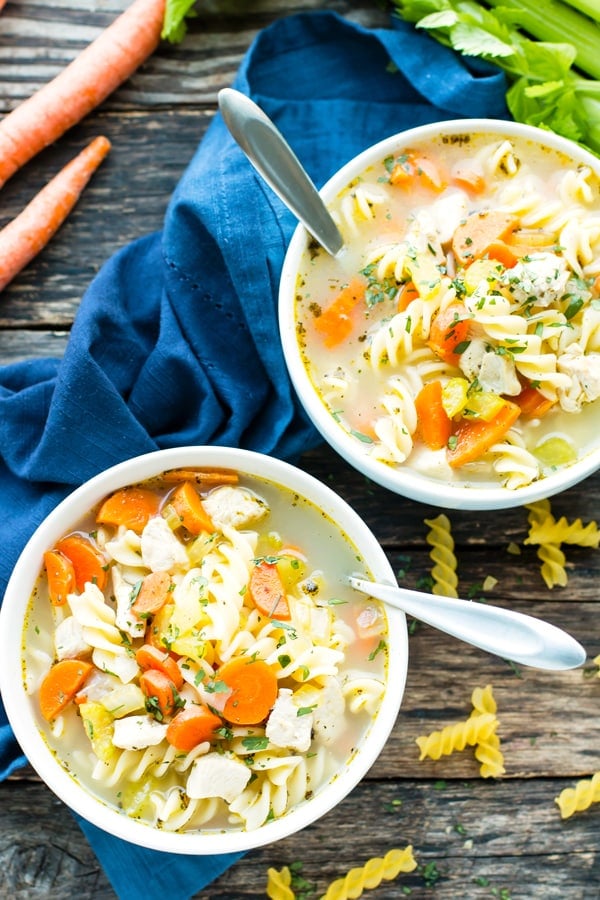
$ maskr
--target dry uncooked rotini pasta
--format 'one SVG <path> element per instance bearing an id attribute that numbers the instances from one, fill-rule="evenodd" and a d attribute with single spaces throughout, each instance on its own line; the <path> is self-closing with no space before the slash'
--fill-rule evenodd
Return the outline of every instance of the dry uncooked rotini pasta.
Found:
<path id="1" fill-rule="evenodd" d="M 458 579 L 456 571 L 457 561 L 454 551 L 454 542 L 451 532 L 451 522 L 445 514 L 441 514 L 433 519 L 424 519 L 425 523 L 430 529 L 426 537 L 427 542 L 431 545 L 430 556 L 434 564 L 431 573 L 434 583 L 432 591 L 435 594 L 453 597 L 458 597 L 457 590 Z"/>
<path id="2" fill-rule="evenodd" d="M 582 547 L 598 548 L 600 544 L 600 531 L 595 521 L 590 521 L 585 527 L 579 518 L 569 523 L 565 516 L 556 521 L 550 516 L 539 524 L 534 523 L 531 527 L 525 544 L 539 544 L 558 543 L 575 544 Z"/>
<path id="3" fill-rule="evenodd" d="M 559 807 L 562 819 L 567 818 L 576 813 L 589 808 L 592 803 L 600 801 L 600 772 L 593 775 L 591 779 L 582 779 L 577 782 L 574 787 L 564 789 L 555 800 Z"/>
<path id="4" fill-rule="evenodd" d="M 499 777 L 505 773 L 504 758 L 500 748 L 500 738 L 494 730 L 489 736 L 475 746 L 475 756 L 480 764 L 480 776 L 485 777 Z M 473 706 L 472 717 L 483 714 L 491 714 L 496 715 L 497 704 L 493 695 L 492 685 L 488 685 L 484 688 L 477 687 L 473 690 L 471 701 Z"/>
<path id="5" fill-rule="evenodd" d="M 448 755 L 457 750 L 461 751 L 468 745 L 473 746 L 479 744 L 488 739 L 497 727 L 497 720 L 494 713 L 485 713 L 473 716 L 466 720 L 446 727 L 439 731 L 432 732 L 428 735 L 417 737 L 416 742 L 421 752 L 420 761 L 428 757 L 434 760 L 438 759 L 443 755 Z"/>
<path id="6" fill-rule="evenodd" d="M 394 879 L 402 872 L 411 872 L 418 866 L 413 855 L 412 846 L 408 845 L 405 849 L 393 849 L 387 852 L 383 858 L 373 857 L 362 867 L 352 868 L 345 877 L 334 880 L 320 900 L 353 900 L 360 897 L 365 889 L 373 889 L 380 885 L 383 880 L 389 881 Z"/>
<path id="7" fill-rule="evenodd" d="M 267 872 L 267 880 L 266 891 L 267 897 L 271 900 L 295 900 L 295 894 L 291 887 L 291 870 L 285 865 L 280 871 L 270 867 Z"/>
<path id="8" fill-rule="evenodd" d="M 541 575 L 548 588 L 551 589 L 555 586 L 566 586 L 568 578 L 565 566 L 566 559 L 559 543 L 545 542 L 537 545 L 537 555 L 541 563 Z M 542 525 L 548 520 L 555 521 L 551 513 L 550 500 L 544 499 L 525 506 L 529 510 L 528 521 L 531 529 Z"/>

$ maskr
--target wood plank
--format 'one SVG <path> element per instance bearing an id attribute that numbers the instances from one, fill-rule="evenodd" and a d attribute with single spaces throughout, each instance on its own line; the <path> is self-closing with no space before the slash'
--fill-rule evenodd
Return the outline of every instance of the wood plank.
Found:
<path id="1" fill-rule="evenodd" d="M 554 777 L 546 780 L 488 783 L 473 780 L 383 781 L 364 782 L 334 811 L 303 831 L 300 843 L 296 836 L 251 852 L 195 897 L 213 900 L 252 900 L 265 897 L 266 869 L 301 862 L 303 876 L 316 887 L 313 897 L 319 897 L 329 883 L 371 856 L 383 855 L 387 850 L 412 844 L 420 868 L 368 893 L 375 900 L 397 900 L 403 887 L 409 887 L 413 898 L 497 897 L 502 889 L 514 900 L 580 900 L 597 896 L 600 868 L 597 850 L 600 840 L 600 819 L 592 809 L 563 822 L 552 799 L 569 783 Z M 0 801 L 3 812 L 3 829 L 0 835 L 0 897 L 50 897 L 54 900 L 67 900 L 75 895 L 82 900 L 112 900 L 115 896 L 89 847 L 67 810 L 41 785 L 0 783 Z M 433 886 L 423 867 L 434 865 L 438 876 Z M 356 818 L 361 817 L 361 842 L 356 841 Z"/>

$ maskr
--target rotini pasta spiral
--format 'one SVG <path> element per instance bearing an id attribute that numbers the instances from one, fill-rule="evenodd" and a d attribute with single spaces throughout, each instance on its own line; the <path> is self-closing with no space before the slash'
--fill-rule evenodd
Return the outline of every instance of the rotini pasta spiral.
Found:
<path id="1" fill-rule="evenodd" d="M 350 898 L 359 898 L 366 889 L 372 889 L 380 885 L 384 881 L 394 880 L 401 872 L 411 872 L 416 869 L 417 864 L 414 858 L 412 846 L 410 845 L 403 849 L 393 849 L 387 852 L 384 857 L 372 857 L 364 866 L 351 869 L 346 876 L 332 882 L 321 900 L 350 900 Z"/>
<path id="2" fill-rule="evenodd" d="M 431 546 L 430 556 L 434 563 L 431 573 L 434 581 L 432 593 L 457 598 L 458 577 L 456 572 L 457 560 L 454 551 L 454 542 L 451 532 L 451 522 L 445 514 L 441 514 L 433 519 L 424 519 L 425 523 L 430 529 L 426 537 L 427 541 Z"/>
<path id="3" fill-rule="evenodd" d="M 505 773 L 504 758 L 500 748 L 500 739 L 496 731 L 492 731 L 488 736 L 475 746 L 475 757 L 480 764 L 480 773 L 482 777 L 499 777 Z M 471 700 L 473 707 L 472 716 L 484 714 L 496 715 L 497 704 L 493 695 L 492 685 L 488 685 L 484 688 L 477 687 L 473 690 Z"/>
<path id="4" fill-rule="evenodd" d="M 535 522 L 531 525 L 528 536 L 525 540 L 524 544 L 556 544 L 560 543 L 573 544 L 583 547 L 599 548 L 600 543 L 600 531 L 594 519 L 584 526 L 580 518 L 570 522 L 563 516 L 558 521 L 550 517 L 539 523 Z"/>
<path id="5" fill-rule="evenodd" d="M 536 552 L 541 564 L 541 575 L 548 588 L 552 589 L 555 585 L 562 586 L 567 585 L 568 576 L 565 566 L 566 558 L 558 543 L 546 542 L 537 545 Z M 528 517 L 530 528 L 542 525 L 547 520 L 554 522 L 551 512 L 550 500 L 543 499 L 526 506 L 529 512 Z"/>
<path id="6" fill-rule="evenodd" d="M 290 869 L 285 865 L 281 870 L 277 870 L 271 867 L 267 870 L 267 880 L 266 891 L 267 897 L 271 900 L 295 900 L 295 894 L 291 887 L 292 878 Z"/>
<path id="7" fill-rule="evenodd" d="M 486 740 L 495 729 L 497 725 L 497 720 L 494 714 L 484 713 L 472 717 L 466 720 L 446 727 L 439 731 L 432 732 L 428 735 L 417 737 L 416 742 L 421 752 L 419 759 L 422 760 L 428 757 L 434 760 L 438 759 L 443 755 L 449 755 L 456 750 L 461 751 L 468 745 L 472 746 Z"/>
<path id="8" fill-rule="evenodd" d="M 577 782 L 574 787 L 564 789 L 555 800 L 560 810 L 561 818 L 565 819 L 571 816 L 576 812 L 582 811 L 590 807 L 592 803 L 600 802 L 600 772 L 593 775 L 591 779 L 582 779 Z"/>

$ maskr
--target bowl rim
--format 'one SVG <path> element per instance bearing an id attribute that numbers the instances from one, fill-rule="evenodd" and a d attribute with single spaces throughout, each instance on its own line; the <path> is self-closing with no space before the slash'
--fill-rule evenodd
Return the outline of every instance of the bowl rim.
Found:
<path id="1" fill-rule="evenodd" d="M 9 581 L 0 612 L 0 690 L 10 725 L 29 762 L 49 788 L 73 811 L 106 832 L 135 844 L 160 851 L 200 855 L 242 852 L 281 839 L 299 831 L 329 812 L 351 792 L 375 762 L 393 729 L 403 696 L 408 668 L 408 633 L 404 613 L 387 607 L 389 647 L 387 666 L 387 687 L 379 710 L 361 746 L 353 753 L 351 766 L 347 764 L 313 798 L 300 804 L 280 818 L 266 823 L 254 831 L 167 832 L 139 822 L 118 811 L 94 796 L 63 768 L 42 735 L 32 715 L 22 713 L 33 701 L 23 685 L 22 638 L 26 609 L 41 567 L 32 565 L 31 559 L 40 559 L 44 551 L 104 496 L 120 487 L 150 478 L 167 469 L 194 465 L 230 468 L 289 488 L 323 510 L 359 549 L 375 579 L 397 584 L 390 561 L 368 526 L 346 501 L 320 480 L 287 462 L 253 451 L 231 448 L 198 445 L 154 451 L 121 462 L 99 473 L 77 488 L 53 509 L 32 535 L 19 557 Z"/>
<path id="2" fill-rule="evenodd" d="M 571 464 L 521 488 L 509 489 L 500 485 L 492 486 L 435 480 L 408 467 L 393 467 L 362 454 L 354 439 L 332 421 L 332 416 L 321 399 L 306 370 L 296 336 L 294 301 L 298 260 L 311 238 L 305 227 L 300 223 L 294 231 L 285 256 L 281 273 L 278 298 L 278 317 L 281 343 L 288 372 L 296 393 L 305 411 L 323 438 L 345 461 L 378 484 L 409 499 L 441 508 L 469 510 L 487 510 L 511 508 L 550 497 L 571 487 L 600 469 L 600 447 L 590 450 Z M 553 132 L 518 122 L 489 118 L 470 119 L 453 119 L 416 126 L 389 136 L 368 147 L 343 165 L 324 185 L 319 192 L 327 204 L 360 172 L 390 153 L 415 141 L 442 134 L 454 135 L 467 132 L 488 133 L 520 137 L 572 157 L 576 162 L 589 165 L 600 179 L 600 159 L 579 145 Z"/>

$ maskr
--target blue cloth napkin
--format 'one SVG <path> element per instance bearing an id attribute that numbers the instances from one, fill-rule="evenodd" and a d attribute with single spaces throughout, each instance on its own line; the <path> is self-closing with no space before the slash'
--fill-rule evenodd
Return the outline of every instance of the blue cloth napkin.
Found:
<path id="1" fill-rule="evenodd" d="M 63 359 L 30 360 L 0 368 L 0 590 L 3 594 L 15 561 L 31 533 L 51 509 L 75 487 L 104 468 L 131 456 L 165 447 L 199 444 L 240 446 L 292 460 L 320 440 L 300 409 L 287 376 L 278 339 L 276 304 L 278 280 L 285 249 L 297 222 L 255 173 L 216 116 L 169 203 L 162 233 L 149 235 L 124 248 L 106 263 L 83 297 Z M 469 64 L 398 19 L 385 29 L 368 30 L 327 11 L 286 17 L 260 33 L 243 61 L 234 86 L 255 99 L 277 123 L 319 187 L 354 154 L 389 135 L 420 124 L 467 115 L 507 118 L 504 76 L 474 62 Z M 168 855 L 123 843 L 85 822 L 79 822 L 120 898 L 186 900 L 226 869 L 239 855 L 204 858 Z M 0 779 L 25 763 L 0 705 Z"/>

